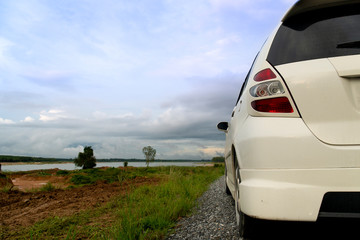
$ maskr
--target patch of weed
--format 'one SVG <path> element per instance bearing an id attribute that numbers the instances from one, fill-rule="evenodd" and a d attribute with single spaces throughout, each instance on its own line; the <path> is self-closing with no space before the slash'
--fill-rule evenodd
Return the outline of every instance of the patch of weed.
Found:
<path id="1" fill-rule="evenodd" d="M 222 163 L 215 163 L 214 166 L 215 168 L 220 167 L 224 167 L 224 164 Z"/>
<path id="2" fill-rule="evenodd" d="M 6 185 L 1 188 L 0 187 L 0 192 L 2 192 L 6 193 L 10 192 L 13 187 L 13 185 L 11 184 L 6 184 Z"/>
<path id="3" fill-rule="evenodd" d="M 56 175 L 59 176 L 64 176 L 69 174 L 70 172 L 71 171 L 64 170 L 60 170 L 56 172 Z"/>
<path id="4" fill-rule="evenodd" d="M 48 183 L 46 184 L 39 189 L 39 191 L 52 191 L 58 188 L 55 187 L 55 186 L 50 183 Z"/>
<path id="5" fill-rule="evenodd" d="M 40 171 L 36 174 L 39 176 L 50 176 L 51 174 L 45 171 Z"/>
<path id="6" fill-rule="evenodd" d="M 77 185 L 92 184 L 97 181 L 95 181 L 89 176 L 88 175 L 84 175 L 76 174 L 77 175 L 73 175 L 70 180 L 73 184 Z"/>

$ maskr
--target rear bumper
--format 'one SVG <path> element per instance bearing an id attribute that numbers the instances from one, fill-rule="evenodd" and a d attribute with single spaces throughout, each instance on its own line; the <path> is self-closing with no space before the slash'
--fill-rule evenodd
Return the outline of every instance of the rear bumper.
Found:
<path id="1" fill-rule="evenodd" d="M 241 198 L 240 205 L 243 212 L 248 215 L 257 218 L 277 220 L 306 221 L 317 221 L 324 196 L 327 192 L 360 192 L 360 146 L 335 146 L 323 143 L 315 137 L 300 118 L 280 118 L 248 117 L 235 137 L 234 144 L 241 171 L 240 173 L 241 179 L 240 191 Z"/>
<path id="2" fill-rule="evenodd" d="M 324 195 L 329 192 L 360 192 L 360 168 L 352 169 L 323 169 L 271 170 L 242 170 L 240 174 L 242 179 L 240 187 L 240 194 L 241 198 L 240 205 L 243 212 L 251 217 L 274 220 L 307 221 L 316 221 L 319 215 L 320 210 Z"/>

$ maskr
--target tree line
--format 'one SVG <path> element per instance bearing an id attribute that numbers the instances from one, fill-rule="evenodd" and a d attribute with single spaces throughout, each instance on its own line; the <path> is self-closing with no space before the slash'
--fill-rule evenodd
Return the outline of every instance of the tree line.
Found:
<path id="1" fill-rule="evenodd" d="M 0 155 L 0 162 L 57 162 L 70 161 L 71 159 L 53 158 L 32 157 L 24 156 L 16 156 L 4 155 Z"/>

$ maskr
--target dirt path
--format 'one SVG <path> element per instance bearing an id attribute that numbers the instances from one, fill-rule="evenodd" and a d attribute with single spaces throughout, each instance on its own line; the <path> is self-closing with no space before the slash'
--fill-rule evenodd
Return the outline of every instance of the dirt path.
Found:
<path id="1" fill-rule="evenodd" d="M 20 191 L 36 187 L 40 187 L 49 182 L 59 185 L 66 186 L 67 182 L 66 177 L 49 176 L 41 177 L 33 177 L 28 175 L 26 176 L 16 176 L 13 180 L 14 184 L 19 190 L 12 190 L 8 192 L 0 192 L 0 228 L 5 227 L 11 229 L 30 226 L 36 222 L 51 216 L 62 216 L 71 215 L 82 210 L 99 206 L 107 202 L 113 197 L 121 194 L 125 194 L 131 186 L 138 186 L 146 184 L 155 184 L 159 182 L 159 179 L 142 177 L 138 177 L 128 182 L 117 183 L 109 184 L 101 182 L 94 185 L 64 190 L 59 189 L 48 192 L 26 192 Z"/>

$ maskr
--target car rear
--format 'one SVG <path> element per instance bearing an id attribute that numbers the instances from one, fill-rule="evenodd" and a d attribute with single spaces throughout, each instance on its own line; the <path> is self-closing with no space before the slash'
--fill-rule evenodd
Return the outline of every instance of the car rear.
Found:
<path id="1" fill-rule="evenodd" d="M 240 100 L 246 105 L 248 115 L 241 125 L 241 130 L 234 137 L 234 144 L 241 169 L 240 202 L 241 210 L 250 217 L 276 220 L 315 221 L 320 217 L 360 217 L 360 30 L 360 1 L 324 1 L 300 1 L 287 13 L 278 29 L 268 39 L 258 57 L 247 84 L 247 96 Z"/>

